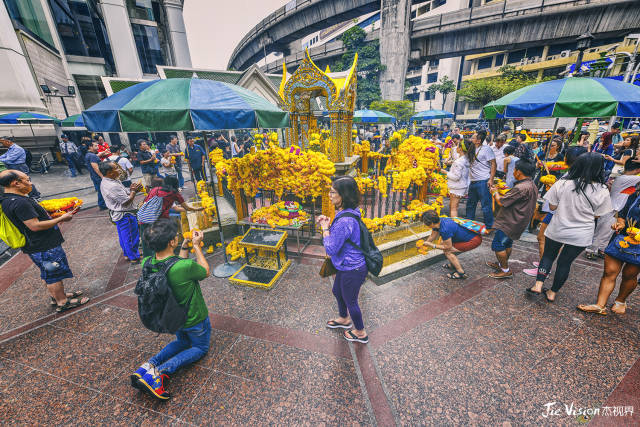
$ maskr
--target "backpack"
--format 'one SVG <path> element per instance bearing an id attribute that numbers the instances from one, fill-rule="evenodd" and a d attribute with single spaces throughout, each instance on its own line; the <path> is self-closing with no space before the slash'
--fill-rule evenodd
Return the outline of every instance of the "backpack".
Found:
<path id="1" fill-rule="evenodd" d="M 0 204 L 0 239 L 6 243 L 9 247 L 15 249 L 23 247 L 26 245 L 26 239 L 24 235 L 7 216 L 3 211 Z"/>
<path id="2" fill-rule="evenodd" d="M 360 251 L 364 257 L 368 272 L 377 277 L 382 269 L 383 265 L 383 256 L 376 246 L 372 236 L 360 217 L 351 213 L 346 212 L 341 215 L 341 217 L 350 217 L 357 220 L 360 228 L 360 246 L 356 245 L 350 240 L 346 240 L 349 244 Z"/>
<path id="3" fill-rule="evenodd" d="M 150 258 L 146 260 L 142 269 L 142 275 L 138 280 L 134 291 L 138 298 L 138 310 L 139 316 L 144 326 L 151 331 L 159 333 L 175 333 L 186 323 L 187 315 L 193 295 L 189 298 L 187 304 L 183 306 L 178 303 L 172 290 L 168 283 L 167 274 L 170 269 L 181 258 L 175 256 L 154 266 L 159 269 L 155 272 Z"/>
<path id="4" fill-rule="evenodd" d="M 157 190 L 156 194 L 148 200 L 144 202 L 139 208 L 137 214 L 137 219 L 140 224 L 151 224 L 155 222 L 160 216 L 162 212 L 163 202 L 163 198 L 157 195 Z"/>
<path id="5" fill-rule="evenodd" d="M 118 178 L 121 182 L 127 180 L 129 176 L 128 171 L 124 171 L 126 170 L 119 164 L 119 161 L 123 158 L 122 156 L 118 156 L 114 161 L 118 169 L 119 174 Z"/>
<path id="6" fill-rule="evenodd" d="M 452 217 L 450 218 L 459 225 L 468 230 L 477 234 L 484 235 L 490 234 L 489 233 L 486 228 L 485 224 L 474 220 L 464 218 Z"/>

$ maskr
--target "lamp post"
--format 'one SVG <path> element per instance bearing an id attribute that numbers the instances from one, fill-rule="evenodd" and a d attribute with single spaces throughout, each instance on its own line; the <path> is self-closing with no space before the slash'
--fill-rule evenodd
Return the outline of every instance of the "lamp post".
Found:
<path id="1" fill-rule="evenodd" d="M 414 100 L 414 113 L 416 110 L 416 106 L 418 99 L 419 94 L 418 96 L 419 91 L 417 87 L 418 86 L 414 86 L 413 90 Z"/>
<path id="2" fill-rule="evenodd" d="M 583 60 L 584 50 L 588 49 L 591 45 L 592 41 L 594 38 L 590 31 L 586 31 L 588 32 L 581 34 L 576 40 L 576 47 L 579 51 L 577 59 L 575 64 L 574 75 L 579 75 L 581 66 Z"/>

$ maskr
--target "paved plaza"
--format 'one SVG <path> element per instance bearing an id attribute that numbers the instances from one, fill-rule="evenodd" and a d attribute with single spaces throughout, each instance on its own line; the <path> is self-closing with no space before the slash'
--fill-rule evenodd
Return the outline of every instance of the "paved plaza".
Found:
<path id="1" fill-rule="evenodd" d="M 638 293 L 631 296 L 631 309 L 625 316 L 598 316 L 577 312 L 576 304 L 594 301 L 602 264 L 581 258 L 575 262 L 568 282 L 554 303 L 525 297 L 524 291 L 534 280 L 519 272 L 538 257 L 534 243 L 516 242 L 513 253 L 514 279 L 501 281 L 488 278 L 484 261 L 493 259 L 488 243 L 460 257 L 470 277 L 466 282 L 446 279 L 439 263 L 379 287 L 368 280 L 359 296 L 371 344 L 349 344 L 323 323 L 336 313 L 330 280 L 318 277 L 319 259 L 297 259 L 272 291 L 235 286 L 212 276 L 201 283 L 213 327 L 210 353 L 193 366 L 176 373 L 167 383 L 173 399 L 158 403 L 130 386 L 129 373 L 172 338 L 147 331 L 139 322 L 133 289 L 141 268 L 128 265 L 120 253 L 114 227 L 97 209 L 87 209 L 62 227 L 66 240 L 64 246 L 76 277 L 66 282 L 68 290 L 81 289 L 93 299 L 85 307 L 59 315 L 50 307 L 36 267 L 21 253 L 0 268 L 0 413 L 4 423 L 15 425 L 152 425 L 175 424 L 218 425 L 580 425 L 588 420 L 578 415 L 566 415 L 565 405 L 581 408 L 601 408 L 601 415 L 591 422 L 595 425 L 638 425 L 640 421 L 640 322 Z M 634 407 L 633 416 L 602 416 L 606 408 Z M 220 251 L 208 257 L 212 266 L 222 262 Z"/>

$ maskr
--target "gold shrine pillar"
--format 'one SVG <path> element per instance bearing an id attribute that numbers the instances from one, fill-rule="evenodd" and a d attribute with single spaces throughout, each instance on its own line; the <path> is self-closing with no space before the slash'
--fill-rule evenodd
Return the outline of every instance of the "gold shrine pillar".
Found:
<path id="1" fill-rule="evenodd" d="M 332 221 L 335 216 L 335 209 L 329 198 L 328 194 L 330 189 L 330 186 L 326 186 L 328 187 L 323 191 L 321 202 L 322 200 L 322 214 L 328 217 L 329 217 Z"/>
<path id="2" fill-rule="evenodd" d="M 340 115 L 338 111 L 330 112 L 331 128 L 331 140 L 328 151 L 328 156 L 331 161 L 335 163 L 339 163 L 344 162 L 344 156 L 341 147 L 340 122 Z"/>

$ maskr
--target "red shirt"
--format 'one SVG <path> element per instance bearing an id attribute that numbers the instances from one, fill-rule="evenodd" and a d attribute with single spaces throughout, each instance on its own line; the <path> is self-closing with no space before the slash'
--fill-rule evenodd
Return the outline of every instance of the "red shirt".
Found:
<path id="1" fill-rule="evenodd" d="M 98 155 L 101 159 L 110 156 L 111 154 L 109 145 L 105 142 L 101 144 L 98 143 Z"/>
<path id="2" fill-rule="evenodd" d="M 162 198 L 163 200 L 162 210 L 159 218 L 169 218 L 169 211 L 176 201 L 179 204 L 184 203 L 183 197 L 177 192 L 169 192 L 164 190 L 160 187 L 155 187 L 151 189 L 148 195 L 145 199 L 145 202 L 149 200 L 156 195 Z"/>

